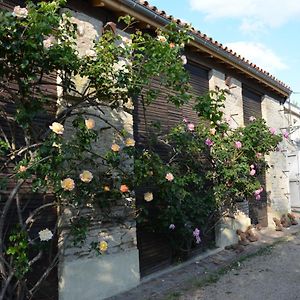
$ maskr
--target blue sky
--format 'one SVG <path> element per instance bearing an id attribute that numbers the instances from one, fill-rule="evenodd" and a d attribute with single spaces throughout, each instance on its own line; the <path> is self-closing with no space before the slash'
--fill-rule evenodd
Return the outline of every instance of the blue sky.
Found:
<path id="1" fill-rule="evenodd" d="M 295 94 L 292 94 L 291 100 L 300 105 L 300 6 L 300 0 L 226 0 L 149 0 L 150 4 L 157 6 L 160 10 L 164 10 L 168 13 L 187 22 L 192 24 L 195 28 L 234 50 L 273 75 L 291 87 Z"/>

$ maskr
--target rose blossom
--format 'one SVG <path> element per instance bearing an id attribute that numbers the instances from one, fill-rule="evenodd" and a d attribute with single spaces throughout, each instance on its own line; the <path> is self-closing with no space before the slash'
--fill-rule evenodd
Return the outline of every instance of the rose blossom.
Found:
<path id="1" fill-rule="evenodd" d="M 93 174 L 89 171 L 88 170 L 84 170 L 80 175 L 81 182 L 82 181 L 86 183 L 92 182 L 91 181 L 93 178 Z"/>
<path id="2" fill-rule="evenodd" d="M 125 145 L 128 147 L 134 147 L 135 146 L 135 142 L 134 139 L 130 138 L 127 138 L 125 142 Z"/>
<path id="3" fill-rule="evenodd" d="M 48 241 L 52 239 L 53 235 L 53 234 L 47 227 L 46 229 L 39 231 L 39 237 L 41 241 Z"/>
<path id="4" fill-rule="evenodd" d="M 195 228 L 194 232 L 193 230 L 193 235 L 196 239 L 196 243 L 199 244 L 201 241 L 200 234 L 200 230 L 197 228 Z"/>
<path id="5" fill-rule="evenodd" d="M 120 191 L 123 193 L 125 193 L 129 191 L 129 189 L 127 185 L 123 184 L 120 186 Z"/>
<path id="6" fill-rule="evenodd" d="M 183 55 L 180 57 L 182 61 L 183 66 L 184 65 L 188 64 L 187 63 L 187 59 L 185 55 Z"/>
<path id="7" fill-rule="evenodd" d="M 212 147 L 214 143 L 213 142 L 213 141 L 208 138 L 205 140 L 205 144 L 210 147 Z"/>
<path id="8" fill-rule="evenodd" d="M 51 126 L 48 127 L 55 133 L 61 135 L 64 133 L 64 126 L 61 124 L 57 122 L 53 122 Z"/>
<path id="9" fill-rule="evenodd" d="M 27 169 L 27 167 L 23 165 L 20 165 L 19 170 L 20 173 L 25 172 Z"/>
<path id="10" fill-rule="evenodd" d="M 261 159 L 263 157 L 262 153 L 257 152 L 256 154 L 256 158 L 259 159 Z"/>
<path id="11" fill-rule="evenodd" d="M 85 120 L 85 125 L 87 129 L 93 129 L 95 126 L 95 120 L 91 118 Z"/>
<path id="12" fill-rule="evenodd" d="M 189 131 L 194 131 L 195 127 L 196 126 L 192 123 L 189 123 L 187 126 Z"/>
<path id="13" fill-rule="evenodd" d="M 12 14 L 14 17 L 21 18 L 26 18 L 28 15 L 28 10 L 26 8 L 22 8 L 19 6 L 15 6 Z"/>
<path id="14" fill-rule="evenodd" d="M 170 180 L 170 182 L 174 180 L 174 178 L 173 174 L 169 172 L 169 174 L 168 172 L 165 177 L 169 182 Z"/>
<path id="15" fill-rule="evenodd" d="M 242 147 L 242 143 L 239 141 L 235 141 L 234 146 L 236 147 L 234 148 L 240 149 Z"/>
<path id="16" fill-rule="evenodd" d="M 169 227 L 169 229 L 174 230 L 175 229 L 175 225 L 174 224 L 170 224 Z"/>
<path id="17" fill-rule="evenodd" d="M 211 128 L 209 131 L 211 135 L 215 135 L 216 131 L 216 129 L 215 128 Z"/>
<path id="18" fill-rule="evenodd" d="M 106 241 L 101 241 L 98 246 L 98 248 L 100 252 L 104 252 L 107 251 L 108 247 L 108 245 Z"/>
<path id="19" fill-rule="evenodd" d="M 148 192 L 144 193 L 144 200 L 147 202 L 149 202 L 153 200 L 153 193 L 151 192 Z"/>
<path id="20" fill-rule="evenodd" d="M 159 35 L 158 37 L 157 35 L 157 40 L 163 43 L 167 41 L 166 37 L 161 35 Z"/>
<path id="21" fill-rule="evenodd" d="M 75 184 L 74 180 L 70 178 L 67 178 L 61 181 L 61 187 L 66 191 L 71 191 L 75 188 Z"/>
<path id="22" fill-rule="evenodd" d="M 254 176 L 256 174 L 256 170 L 255 169 L 251 169 L 250 174 L 252 176 Z"/>
<path id="23" fill-rule="evenodd" d="M 253 116 L 250 116 L 249 119 L 250 122 L 253 122 L 257 119 Z"/>
<path id="24" fill-rule="evenodd" d="M 93 50 L 92 49 L 88 49 L 87 51 L 86 49 L 85 55 L 88 57 L 93 58 L 97 57 L 97 53 Z"/>
<path id="25" fill-rule="evenodd" d="M 276 133 L 276 128 L 269 128 L 270 133 L 273 135 Z"/>
<path id="26" fill-rule="evenodd" d="M 43 40 L 43 45 L 45 49 L 49 49 L 50 48 L 54 45 L 55 39 L 53 36 L 49 36 L 49 37 Z"/>
<path id="27" fill-rule="evenodd" d="M 287 132 L 286 129 L 283 133 L 283 137 L 287 139 L 289 136 L 288 130 Z"/>
<path id="28" fill-rule="evenodd" d="M 120 148 L 120 146 L 114 143 L 113 145 L 112 143 L 111 150 L 114 152 L 119 152 Z"/>

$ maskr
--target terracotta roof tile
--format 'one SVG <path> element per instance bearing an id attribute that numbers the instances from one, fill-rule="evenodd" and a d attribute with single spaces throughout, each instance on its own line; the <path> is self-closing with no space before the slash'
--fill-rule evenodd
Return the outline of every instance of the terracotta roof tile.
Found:
<path id="1" fill-rule="evenodd" d="M 268 72 L 257 66 L 256 64 L 252 63 L 247 59 L 247 60 L 243 57 L 227 47 L 220 43 L 214 40 L 210 37 L 198 30 L 196 30 L 193 26 L 191 30 L 195 35 L 205 40 L 218 47 L 224 51 L 230 54 L 236 58 L 247 64 L 251 67 L 263 74 L 274 80 L 279 84 L 290 91 L 291 91 L 291 88 L 281 81 L 279 80 Z M 188 24 L 187 23 L 170 15 L 167 15 L 165 11 L 161 10 L 160 10 L 155 6 L 151 6 L 148 1 L 138 0 L 132 0 L 146 7 L 155 13 L 159 15 L 175 22 L 180 25 L 183 25 Z"/>

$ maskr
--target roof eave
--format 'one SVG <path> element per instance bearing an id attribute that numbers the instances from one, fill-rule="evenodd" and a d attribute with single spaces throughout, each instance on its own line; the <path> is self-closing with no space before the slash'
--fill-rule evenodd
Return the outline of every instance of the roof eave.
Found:
<path id="1" fill-rule="evenodd" d="M 194 39 L 190 44 L 195 47 L 196 47 L 225 62 L 262 83 L 278 93 L 286 99 L 289 97 L 292 92 L 289 88 L 281 84 L 271 77 L 259 71 L 246 62 L 242 60 L 212 43 L 200 37 L 195 32 L 191 32 Z M 161 27 L 170 23 L 170 20 L 156 13 L 147 7 L 141 4 L 131 0 L 92 0 L 93 5 L 102 7 L 105 6 L 122 12 L 128 14 L 154 27 Z"/>

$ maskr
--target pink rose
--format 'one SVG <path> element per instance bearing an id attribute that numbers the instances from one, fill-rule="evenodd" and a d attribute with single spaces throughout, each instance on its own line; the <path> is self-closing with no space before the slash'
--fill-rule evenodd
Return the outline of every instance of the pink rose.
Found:
<path id="1" fill-rule="evenodd" d="M 283 137 L 287 139 L 289 136 L 288 130 L 287 132 L 286 129 L 283 133 Z"/>
<path id="2" fill-rule="evenodd" d="M 170 182 L 174 180 L 174 178 L 173 174 L 169 172 L 169 174 L 168 172 L 165 177 L 169 182 L 170 180 Z"/>
<path id="3" fill-rule="evenodd" d="M 270 133 L 273 135 L 276 133 L 276 128 L 269 128 Z"/>
<path id="4" fill-rule="evenodd" d="M 242 143 L 239 141 L 235 141 L 234 146 L 236 147 L 234 148 L 240 149 L 242 147 Z"/>
<path id="5" fill-rule="evenodd" d="M 256 157 L 257 159 L 261 159 L 263 157 L 262 153 L 258 153 L 260 152 L 256 153 Z"/>
<path id="6" fill-rule="evenodd" d="M 196 126 L 192 123 L 189 123 L 187 126 L 189 131 L 194 131 L 195 127 Z"/>
<path id="7" fill-rule="evenodd" d="M 205 144 L 209 147 L 212 147 L 214 143 L 213 142 L 213 141 L 208 138 L 205 140 Z"/>
<path id="8" fill-rule="evenodd" d="M 256 170 L 255 169 L 251 169 L 250 174 L 252 176 L 254 176 L 256 174 Z"/>

